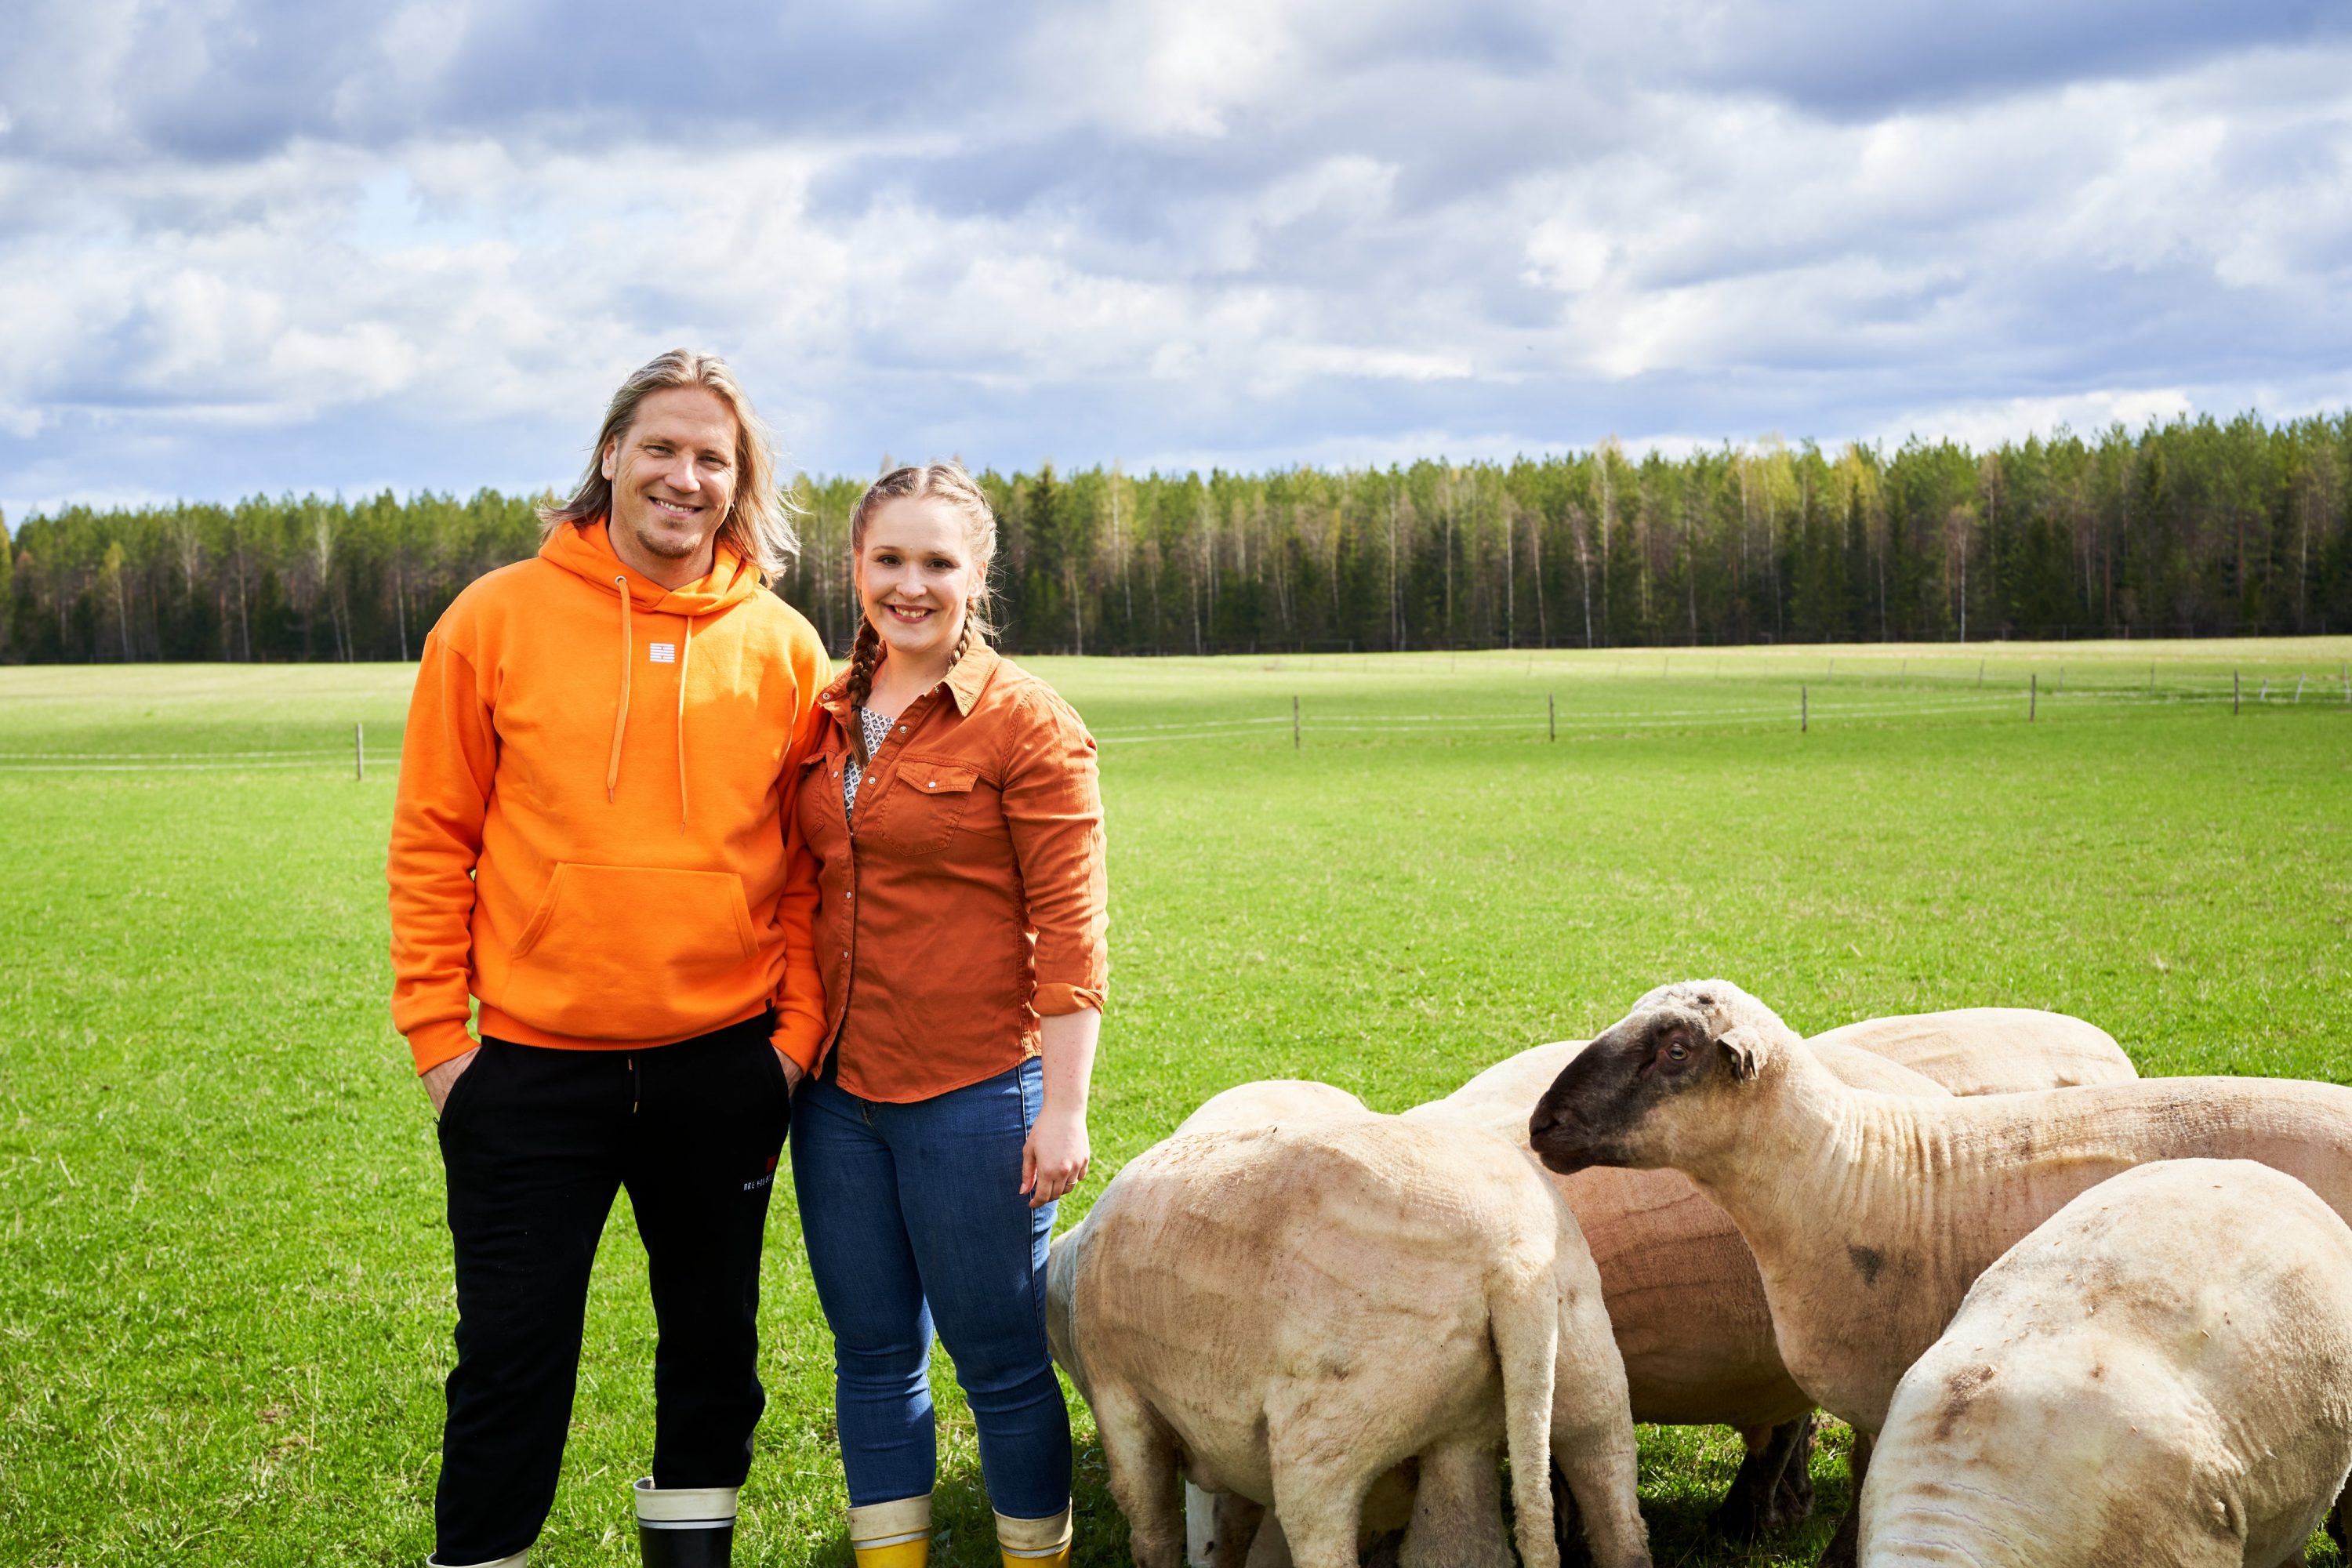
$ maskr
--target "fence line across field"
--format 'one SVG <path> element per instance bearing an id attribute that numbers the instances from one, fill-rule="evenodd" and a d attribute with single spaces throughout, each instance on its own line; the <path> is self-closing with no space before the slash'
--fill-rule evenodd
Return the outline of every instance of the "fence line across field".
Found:
<path id="1" fill-rule="evenodd" d="M 0 757 L 0 773 L 121 773 L 234 772 L 303 768 L 324 769 L 340 765 L 328 763 L 321 755 L 311 753 L 294 759 L 247 758 L 220 761 L 144 761 L 125 763 L 99 760 L 58 761 L 45 759 Z M 325 755 L 342 756 L 340 750 Z"/>
<path id="2" fill-rule="evenodd" d="M 2307 670 L 2246 678 L 2244 671 L 2177 674 L 2159 686 L 2152 666 L 2146 683 L 2082 685 L 2068 693 L 2063 665 L 2045 690 L 2041 668 L 2028 668 L 2023 690 L 1966 672 L 1966 695 L 1946 689 L 1924 702 L 1894 694 L 1920 675 L 1882 681 L 1835 680 L 1824 664 L 1824 698 L 1814 700 L 1810 679 L 1796 680 L 1794 693 L 1773 688 L 1794 670 L 1732 678 L 1753 689 L 1728 705 L 1636 709 L 1626 712 L 1562 710 L 1558 691 L 1546 690 L 1541 708 L 1485 704 L 1441 712 L 1339 712 L 1322 717 L 1297 693 L 1289 694 L 1289 711 L 1099 728 L 1094 736 L 1104 746 L 1248 740 L 1287 723 L 1297 751 L 1308 734 L 1416 737 L 1538 733 L 1556 742 L 1565 723 L 1572 738 L 1596 738 L 1635 731 L 1717 727 L 1763 731 L 1793 721 L 1800 733 L 1809 733 L 1815 711 L 1828 723 L 1995 714 L 2022 706 L 2024 722 L 2038 722 L 2041 699 L 2048 695 L 2055 710 L 2105 710 L 2108 715 L 2152 708 L 2229 704 L 2233 715 L 2247 708 L 2352 707 L 2352 670 L 2314 679 Z M 210 752 L 0 752 L 0 773 L 228 772 L 325 767 L 337 755 L 348 759 L 355 780 L 365 781 L 368 759 L 363 722 L 353 722 L 349 748 L 316 746 Z M 398 770 L 396 748 L 375 758 L 379 769 Z"/>

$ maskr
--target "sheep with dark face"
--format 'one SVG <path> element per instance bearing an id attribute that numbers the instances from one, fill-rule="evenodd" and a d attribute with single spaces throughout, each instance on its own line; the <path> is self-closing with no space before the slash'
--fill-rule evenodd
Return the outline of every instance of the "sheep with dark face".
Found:
<path id="1" fill-rule="evenodd" d="M 1748 1451 L 1713 1521 L 1727 1535 L 1748 1538 L 1805 1517 L 1812 1504 L 1806 1460 L 1812 1402 L 1788 1374 L 1775 1344 L 1769 1306 L 1754 1258 L 1727 1215 L 1676 1171 L 1596 1168 L 1553 1177 L 1591 1249 L 1628 1380 L 1635 1421 L 1673 1425 L 1725 1425 L 1738 1428 Z M 1821 1060 L 1850 1086 L 1888 1094 L 1999 1093 L 2133 1079 L 2130 1060 L 2105 1032 L 2076 1017 L 2027 1009 L 1976 1008 L 1864 1020 L 1811 1038 Z M 1528 1118 L 1546 1089 L 1586 1046 L 1574 1040 L 1531 1047 L 1480 1073 L 1448 1096 L 1404 1112 L 1407 1119 L 1480 1127 L 1527 1146 Z"/>
<path id="2" fill-rule="evenodd" d="M 2341 1215 L 2352 1211 L 2352 1089 L 2299 1081 L 2217 1079 L 2161 1079 L 1972 1099 L 1936 1100 L 1871 1093 L 1848 1087 L 1769 1008 L 1729 983 L 1709 980 L 1663 988 L 1568 1064 L 1529 1119 L 1530 1145 L 1549 1168 L 1566 1173 L 1599 1166 L 1679 1169 L 1730 1215 L 1758 1260 L 1783 1363 L 1808 1395 L 1867 1435 L 1877 1433 L 1901 1375 L 1938 1338 L 1976 1277 L 2036 1226 L 2095 1183 L 2149 1161 L 2193 1157 L 2249 1158 L 2300 1178 Z"/>

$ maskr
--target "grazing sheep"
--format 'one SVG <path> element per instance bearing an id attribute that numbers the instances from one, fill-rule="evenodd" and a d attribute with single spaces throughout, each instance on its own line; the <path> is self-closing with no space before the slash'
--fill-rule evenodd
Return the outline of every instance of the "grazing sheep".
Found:
<path id="1" fill-rule="evenodd" d="M 1728 1216 L 1676 1171 L 1593 1168 L 1553 1178 L 1583 1232 L 1601 1278 L 1604 1298 L 1626 1368 L 1634 1420 L 1671 1425 L 1725 1425 L 1738 1428 L 1748 1453 L 1714 1520 L 1727 1534 L 1749 1537 L 1802 1519 L 1811 1510 L 1811 1482 L 1804 1467 L 1812 1402 L 1789 1375 L 1775 1343 L 1770 1313 L 1755 1260 Z M 1983 1008 L 1863 1021 L 1812 1040 L 1823 1061 L 1850 1086 L 1886 1093 L 2001 1092 L 2133 1078 L 2129 1060 L 2102 1030 L 2067 1016 L 2021 1009 Z M 1528 1115 L 1584 1041 L 1533 1047 L 1482 1072 L 1447 1097 L 1405 1112 L 1407 1119 L 1479 1126 L 1527 1146 Z"/>
<path id="2" fill-rule="evenodd" d="M 1759 1262 L 1782 1361 L 1798 1384 L 1822 1407 L 1874 1436 L 1900 1376 L 1939 1335 L 1976 1276 L 2021 1237 L 2087 1187 L 2150 1160 L 2203 1156 L 2254 1159 L 2304 1180 L 2339 1214 L 2352 1207 L 2352 1089 L 2284 1080 L 2180 1078 L 1948 1100 L 1878 1094 L 1850 1089 L 1766 1006 L 1726 981 L 1687 982 L 1656 993 L 1570 1061 L 1530 1118 L 1531 1145 L 1550 1169 L 1568 1173 L 1599 1165 L 1679 1169 L 1731 1216 Z M 1839 1559 L 1850 1550 L 1851 1531 L 1832 1549 Z"/>
<path id="3" fill-rule="evenodd" d="M 1354 1568 L 1366 1497 L 1378 1482 L 1410 1461 L 1419 1477 L 1402 1555 L 1408 1568 L 1497 1568 L 1505 1560 L 1494 1464 L 1499 1435 L 1511 1456 L 1520 1559 L 1530 1568 L 1557 1568 L 1548 1473 L 1557 1464 L 1580 1508 L 1595 1559 L 1604 1568 L 1649 1563 L 1635 1491 L 1635 1449 L 1623 1378 L 1591 1259 L 1565 1206 L 1522 1153 L 1503 1139 L 1349 1110 L 1341 1100 L 1284 1085 L 1273 1096 L 1301 1113 L 1274 1124 L 1250 1124 L 1249 1094 L 1229 1095 L 1192 1131 L 1171 1137 L 1126 1165 L 1078 1227 L 1055 1240 L 1048 1281 L 1048 1324 L 1055 1355 L 1094 1409 L 1115 1500 L 1129 1521 L 1131 1551 L 1141 1568 L 1177 1568 L 1183 1542 L 1175 1478 L 1277 1510 L 1290 1555 L 1303 1568 Z M 1221 1526 L 1245 1531 L 1247 1510 L 1230 1509 Z"/>
<path id="4" fill-rule="evenodd" d="M 1885 1420 L 1860 1508 L 1860 1559 L 1864 1567 L 1958 1563 L 1979 1568 L 2270 1568 L 2294 1563 L 2352 1469 L 2352 1228 L 2299 1181 L 2252 1162 L 2194 1159 L 2153 1163 L 2112 1177 L 2072 1200 L 1979 1276 L 1943 1334 L 1899 1381 Z"/>

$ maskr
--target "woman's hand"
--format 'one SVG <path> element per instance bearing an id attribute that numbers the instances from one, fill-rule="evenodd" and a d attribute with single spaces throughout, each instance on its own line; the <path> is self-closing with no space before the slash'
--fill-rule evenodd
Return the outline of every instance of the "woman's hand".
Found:
<path id="1" fill-rule="evenodd" d="M 780 1048 L 776 1048 L 776 1052 L 786 1085 L 788 1096 L 795 1092 L 804 1075 L 804 1071 L 796 1061 Z"/>
<path id="2" fill-rule="evenodd" d="M 1090 1161 L 1090 1147 L 1083 1110 L 1068 1111 L 1048 1107 L 1033 1125 L 1024 1144 L 1021 1192 L 1029 1195 L 1032 1210 L 1056 1200 L 1074 1189 L 1084 1178 Z"/>

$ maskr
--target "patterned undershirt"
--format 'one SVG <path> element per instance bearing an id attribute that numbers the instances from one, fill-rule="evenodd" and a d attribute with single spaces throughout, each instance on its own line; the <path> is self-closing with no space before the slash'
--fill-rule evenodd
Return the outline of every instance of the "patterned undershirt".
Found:
<path id="1" fill-rule="evenodd" d="M 891 722 L 889 717 L 861 707 L 856 710 L 861 723 L 866 750 L 869 759 L 887 736 Z M 845 816 L 853 818 L 856 795 L 865 771 L 852 754 L 847 760 L 844 774 Z"/>

